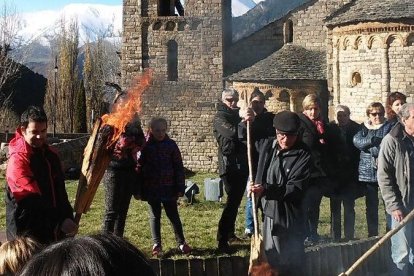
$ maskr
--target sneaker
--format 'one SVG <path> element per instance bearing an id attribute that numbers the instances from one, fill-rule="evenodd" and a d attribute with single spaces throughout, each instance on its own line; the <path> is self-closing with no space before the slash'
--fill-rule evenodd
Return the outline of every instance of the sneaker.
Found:
<path id="1" fill-rule="evenodd" d="M 184 254 L 189 254 L 192 250 L 192 248 L 186 243 L 182 243 L 184 244 L 179 245 L 179 250 Z"/>
<path id="2" fill-rule="evenodd" d="M 154 244 L 152 250 L 152 256 L 155 257 L 160 257 L 158 256 L 162 255 L 162 248 L 161 244 Z"/>
<path id="3" fill-rule="evenodd" d="M 249 229 L 246 228 L 245 231 L 243 238 L 246 239 L 250 239 L 252 237 L 253 233 L 253 231 Z"/>

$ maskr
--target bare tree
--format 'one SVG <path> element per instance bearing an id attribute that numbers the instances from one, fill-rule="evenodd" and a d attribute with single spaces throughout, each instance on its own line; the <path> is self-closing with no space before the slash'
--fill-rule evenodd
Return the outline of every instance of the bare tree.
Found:
<path id="1" fill-rule="evenodd" d="M 117 54 L 117 49 L 119 49 L 119 44 L 116 42 L 110 42 L 102 35 L 93 43 L 86 43 L 85 48 L 85 57 L 83 74 L 88 105 L 88 113 L 89 115 L 93 113 L 100 117 L 104 111 L 102 107 L 104 103 L 111 103 L 117 89 L 117 82 L 119 84 L 120 60 Z"/>
<path id="2" fill-rule="evenodd" d="M 16 115 L 11 110 L 11 98 L 13 94 L 13 89 L 12 89 L 14 82 L 18 79 L 20 71 L 21 64 L 11 59 L 11 52 L 19 46 L 18 32 L 20 29 L 20 17 L 17 11 L 16 7 L 12 1 L 4 0 L 0 7 L 0 125 L 5 126 L 9 125 L 11 127 L 11 123 L 16 121 Z"/>
<path id="3" fill-rule="evenodd" d="M 71 19 L 67 26 L 65 19 L 63 17 L 60 22 L 60 32 L 57 38 L 57 50 L 51 58 L 49 66 L 48 80 L 49 79 L 45 103 L 47 110 L 55 116 L 56 124 L 58 130 L 64 132 L 74 132 L 74 110 L 76 93 L 77 93 L 79 85 L 78 68 L 77 62 L 79 50 L 78 51 L 79 41 L 79 30 L 77 20 Z M 54 81 L 54 74 L 57 74 L 56 83 Z M 54 67 L 55 60 L 55 56 L 57 64 Z"/>

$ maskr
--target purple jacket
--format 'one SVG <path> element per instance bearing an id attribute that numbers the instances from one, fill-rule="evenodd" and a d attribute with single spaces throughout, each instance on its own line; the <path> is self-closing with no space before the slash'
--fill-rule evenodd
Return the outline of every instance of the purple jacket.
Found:
<path id="1" fill-rule="evenodd" d="M 139 163 L 141 173 L 143 180 L 143 197 L 147 200 L 176 200 L 178 193 L 184 193 L 185 189 L 185 181 L 184 168 L 180 151 L 175 141 L 166 136 L 165 140 L 157 141 L 151 137 L 141 152 Z"/>

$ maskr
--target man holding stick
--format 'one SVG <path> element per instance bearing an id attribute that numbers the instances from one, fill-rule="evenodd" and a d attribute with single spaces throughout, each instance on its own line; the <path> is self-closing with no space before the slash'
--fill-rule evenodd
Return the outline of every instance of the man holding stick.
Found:
<path id="1" fill-rule="evenodd" d="M 251 192 L 262 198 L 262 203 L 264 216 L 263 235 L 264 249 L 269 264 L 278 271 L 280 275 L 303 275 L 303 262 L 305 258 L 304 246 L 305 230 L 304 214 L 302 210 L 303 200 L 310 176 L 311 155 L 308 148 L 298 137 L 300 122 L 299 116 L 295 112 L 283 111 L 275 115 L 273 124 L 276 130 L 276 139 L 270 139 L 261 147 L 255 183 L 251 188 Z"/>
<path id="2" fill-rule="evenodd" d="M 50 243 L 67 236 L 74 236 L 77 232 L 78 226 L 73 220 L 73 210 L 69 202 L 65 188 L 64 177 L 59 156 L 46 144 L 47 130 L 47 117 L 44 111 L 39 107 L 31 106 L 21 115 L 21 123 L 9 145 L 9 158 L 6 175 L 7 184 L 6 191 L 6 217 L 7 239 L 12 240 L 19 236 L 29 236 L 44 244 Z"/>
<path id="3" fill-rule="evenodd" d="M 414 178 L 410 177 L 414 174 L 414 103 L 405 103 L 400 112 L 402 124 L 397 124 L 383 139 L 380 150 L 378 160 L 378 181 L 385 204 L 386 210 L 392 217 L 391 228 L 396 228 L 405 217 L 414 207 Z M 414 268 L 413 264 L 414 260 L 413 252 L 414 248 L 414 231 L 413 222 L 408 222 L 401 230 L 391 237 L 391 256 L 394 264 L 391 270 L 392 275 L 414 275 Z"/>

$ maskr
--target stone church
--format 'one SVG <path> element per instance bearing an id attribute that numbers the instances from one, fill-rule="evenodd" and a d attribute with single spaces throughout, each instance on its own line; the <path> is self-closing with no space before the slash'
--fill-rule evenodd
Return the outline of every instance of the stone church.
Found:
<path id="1" fill-rule="evenodd" d="M 353 120 L 363 121 L 365 107 L 372 101 L 383 101 L 389 92 L 397 91 L 404 92 L 412 102 L 414 75 L 414 47 L 413 43 L 414 23 L 414 3 L 409 0 L 315 0 L 307 2 L 249 36 L 234 42 L 231 41 L 231 0 L 185 0 L 184 12 L 175 13 L 176 0 L 124 0 L 123 15 L 122 86 L 127 87 L 135 76 L 150 67 L 154 72 L 150 89 L 142 97 L 142 117 L 144 124 L 151 116 L 163 116 L 170 122 L 169 135 L 178 142 L 186 168 L 196 171 L 215 171 L 217 167 L 216 144 L 212 134 L 212 119 L 215 113 L 215 105 L 224 86 L 234 86 L 241 94 L 240 106 L 245 105 L 250 94 L 257 88 L 268 96 L 267 108 L 274 112 L 285 109 L 301 112 L 301 101 L 307 94 L 316 93 L 324 100 L 323 112 L 326 117 L 336 104 L 345 104 L 351 107 Z"/>

